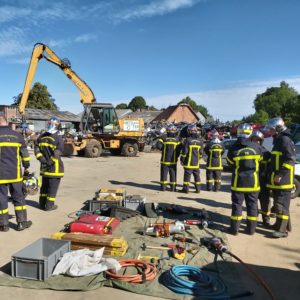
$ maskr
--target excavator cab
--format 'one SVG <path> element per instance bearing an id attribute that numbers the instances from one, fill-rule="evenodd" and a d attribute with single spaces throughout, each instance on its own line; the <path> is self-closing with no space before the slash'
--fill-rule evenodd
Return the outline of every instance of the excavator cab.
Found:
<path id="1" fill-rule="evenodd" d="M 112 104 L 100 103 L 89 104 L 84 106 L 84 112 L 81 121 L 81 128 L 83 132 L 95 134 L 115 134 L 120 131 L 120 127 L 117 115 L 115 110 Z"/>

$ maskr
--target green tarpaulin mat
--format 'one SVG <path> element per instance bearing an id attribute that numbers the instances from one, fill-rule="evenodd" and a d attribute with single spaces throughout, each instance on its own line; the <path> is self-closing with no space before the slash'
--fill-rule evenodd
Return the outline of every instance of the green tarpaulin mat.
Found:
<path id="1" fill-rule="evenodd" d="M 10 277 L 9 263 L 7 270 L 0 275 L 0 285 L 37 289 L 69 290 L 76 291 L 84 291 L 96 289 L 105 286 L 113 287 L 140 294 L 169 299 L 198 299 L 193 296 L 187 296 L 174 293 L 159 282 L 161 274 L 169 270 L 172 266 L 184 264 L 201 267 L 206 267 L 214 270 L 218 269 L 221 272 L 211 272 L 215 277 L 219 275 L 226 285 L 228 294 L 238 294 L 245 291 L 244 287 L 238 279 L 239 276 L 230 257 L 225 252 L 223 261 L 219 256 L 217 261 L 214 265 L 215 254 L 203 246 L 199 246 L 196 250 L 187 254 L 183 261 L 177 260 L 173 258 L 161 261 L 161 268 L 159 274 L 153 281 L 142 284 L 131 284 L 119 281 L 112 281 L 105 278 L 104 274 L 82 277 L 70 277 L 62 275 L 56 276 L 52 276 L 44 281 L 39 281 Z M 133 217 L 121 222 L 118 228 L 115 230 L 114 235 L 121 235 L 127 240 L 129 247 L 125 256 L 121 257 L 115 257 L 116 259 L 131 258 L 137 258 L 139 254 L 153 256 L 159 256 L 163 257 L 169 255 L 167 250 L 146 249 L 144 252 L 141 247 L 143 243 L 154 246 L 159 246 L 165 243 L 174 243 L 171 237 L 154 237 L 141 234 L 144 228 L 152 223 L 166 221 L 174 221 L 174 219 L 181 219 L 185 216 L 178 215 L 174 216 L 170 220 L 170 215 L 165 215 L 163 219 L 162 215 L 156 219 L 152 219 L 141 216 Z M 226 242 L 227 240 L 225 235 L 214 227 L 210 228 L 202 229 L 194 225 L 191 229 L 184 232 L 184 237 L 191 237 L 199 240 L 201 237 L 214 236 L 222 238 Z M 128 268 L 129 273 L 133 272 L 133 268 Z"/>

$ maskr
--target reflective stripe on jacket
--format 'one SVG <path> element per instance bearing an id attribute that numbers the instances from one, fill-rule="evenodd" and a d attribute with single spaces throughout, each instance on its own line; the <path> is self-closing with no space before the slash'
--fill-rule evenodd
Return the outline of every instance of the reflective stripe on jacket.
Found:
<path id="1" fill-rule="evenodd" d="M 64 166 L 60 156 L 63 152 L 64 143 L 62 139 L 59 135 L 55 134 L 51 134 L 46 132 L 40 136 L 36 141 L 34 150 L 37 159 L 44 157 L 47 163 L 41 163 L 40 174 L 46 177 L 64 177 Z"/>
<path id="2" fill-rule="evenodd" d="M 198 139 L 192 137 L 188 137 L 185 141 L 182 148 L 181 155 L 181 162 L 184 168 L 195 169 L 200 168 L 200 160 L 203 154 L 203 142 Z"/>
<path id="3" fill-rule="evenodd" d="M 234 167 L 232 175 L 231 190 L 235 191 L 246 192 L 256 192 L 260 190 L 260 185 L 258 176 L 259 168 L 259 163 L 262 158 L 262 149 L 260 145 L 253 143 L 248 140 L 238 140 L 229 150 L 227 158 L 228 162 Z"/>
<path id="4" fill-rule="evenodd" d="M 177 163 L 177 162 L 180 152 L 180 143 L 178 139 L 174 137 L 164 137 L 159 139 L 157 147 L 162 150 L 161 160 L 161 164 L 172 165 L 178 164 Z"/>
<path id="5" fill-rule="evenodd" d="M 273 148 L 271 154 L 270 162 L 268 166 L 268 174 L 267 187 L 271 189 L 292 190 L 294 186 L 294 168 L 296 157 L 296 153 L 295 146 L 292 140 L 291 141 L 289 130 L 286 130 L 279 135 L 274 137 L 273 144 Z M 275 175 L 281 177 L 280 183 L 275 184 L 274 179 Z"/>
<path id="6" fill-rule="evenodd" d="M 4 184 L 18 182 L 23 180 L 21 167 L 21 163 L 29 162 L 30 158 L 28 152 L 23 136 L 19 133 L 11 129 L 7 126 L 0 126 L 0 184 Z"/>
<path id="7" fill-rule="evenodd" d="M 207 164 L 206 168 L 209 170 L 222 170 L 223 168 L 222 160 L 222 156 L 224 152 L 224 148 L 221 144 L 217 143 L 213 144 L 208 143 L 204 149 L 205 154 L 206 152 L 207 158 Z"/>

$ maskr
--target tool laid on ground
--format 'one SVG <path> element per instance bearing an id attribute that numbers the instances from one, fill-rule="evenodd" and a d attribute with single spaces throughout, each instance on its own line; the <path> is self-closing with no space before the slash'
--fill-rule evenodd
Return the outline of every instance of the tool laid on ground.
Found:
<path id="1" fill-rule="evenodd" d="M 203 228 L 207 228 L 209 226 L 209 222 L 208 220 L 200 219 L 201 220 L 197 219 L 187 219 L 189 220 L 185 220 L 184 223 L 184 224 L 191 225 L 197 225 Z"/>
<path id="2" fill-rule="evenodd" d="M 113 230 L 120 224 L 120 220 L 116 218 L 112 218 L 104 216 L 98 215 L 96 215 L 88 213 L 89 214 L 81 214 L 77 220 L 69 224 L 69 231 L 72 232 L 93 233 L 91 234 L 112 234 Z"/>
<path id="3" fill-rule="evenodd" d="M 138 260 L 150 261 L 152 263 L 158 263 L 162 260 L 168 260 L 171 258 L 168 256 L 162 256 L 158 257 L 158 256 L 143 255 L 139 254 L 137 257 Z"/>
<path id="4" fill-rule="evenodd" d="M 180 221 L 176 221 L 171 223 L 167 223 L 164 221 L 163 223 L 159 223 L 149 224 L 151 225 L 145 229 L 144 233 L 145 235 L 149 235 L 159 237 L 163 236 L 166 237 L 170 236 L 172 234 L 181 233 L 186 230 L 191 228 L 182 222 Z"/>
<path id="5" fill-rule="evenodd" d="M 168 247 L 172 252 L 172 256 L 177 259 L 179 260 L 183 260 L 185 258 L 186 254 L 186 249 L 182 246 L 175 244 L 168 244 L 166 243 L 161 245 L 164 247 Z"/>
<path id="6" fill-rule="evenodd" d="M 189 238 L 182 236 L 173 236 L 173 240 L 176 240 L 180 242 L 186 243 L 190 243 L 198 245 L 200 244 L 200 240 Z"/>
<path id="7" fill-rule="evenodd" d="M 104 235 L 100 235 L 84 233 L 70 233 L 58 232 L 51 235 L 52 239 L 60 240 L 71 241 L 71 250 L 88 249 L 92 250 L 96 250 L 102 247 L 105 247 L 104 254 L 112 256 L 121 256 L 125 255 L 128 248 L 128 244 L 126 240 L 122 236 Z"/>
<path id="8" fill-rule="evenodd" d="M 224 243 L 224 242 L 221 238 L 215 237 L 205 237 L 200 239 L 200 243 L 205 246 L 209 249 L 211 249 L 219 253 L 220 254 L 226 252 L 227 252 L 228 248 Z"/>
<path id="9" fill-rule="evenodd" d="M 174 214 L 187 214 L 189 213 L 188 210 L 178 205 L 176 205 L 172 204 L 172 205 L 164 207 L 159 207 L 157 208 L 157 212 L 161 213 L 166 212 Z"/>
<path id="10" fill-rule="evenodd" d="M 150 249 L 165 250 L 170 250 L 170 247 L 162 246 L 150 246 L 145 244 L 147 243 L 143 243 L 141 247 L 143 251 L 144 250 L 145 251 L 146 249 Z"/>
<path id="11" fill-rule="evenodd" d="M 120 260 L 119 262 L 122 268 L 134 267 L 138 270 L 138 274 L 130 275 L 124 275 L 124 271 L 122 275 L 112 272 L 111 270 L 107 270 L 106 273 L 107 278 L 114 280 L 124 281 L 127 282 L 136 284 L 139 283 L 144 283 L 148 281 L 151 281 L 156 277 L 157 273 L 157 269 L 155 265 L 154 264 L 145 262 L 141 260 L 131 259 L 128 259 L 124 260 Z"/>

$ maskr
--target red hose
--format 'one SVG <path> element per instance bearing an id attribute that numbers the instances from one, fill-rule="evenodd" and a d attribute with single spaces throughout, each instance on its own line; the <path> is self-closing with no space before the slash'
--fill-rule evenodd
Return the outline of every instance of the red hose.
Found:
<path id="1" fill-rule="evenodd" d="M 140 274 L 128 275 L 121 275 L 117 273 L 113 273 L 112 271 L 108 270 L 107 269 L 106 274 L 107 278 L 116 280 L 129 282 L 132 283 L 143 283 L 146 281 L 151 281 L 155 278 L 157 273 L 156 270 L 156 266 L 150 263 L 145 262 L 141 260 L 133 259 L 128 259 L 126 260 L 120 260 L 119 262 L 122 268 L 125 267 L 129 267 L 142 268 L 144 273 Z"/>

